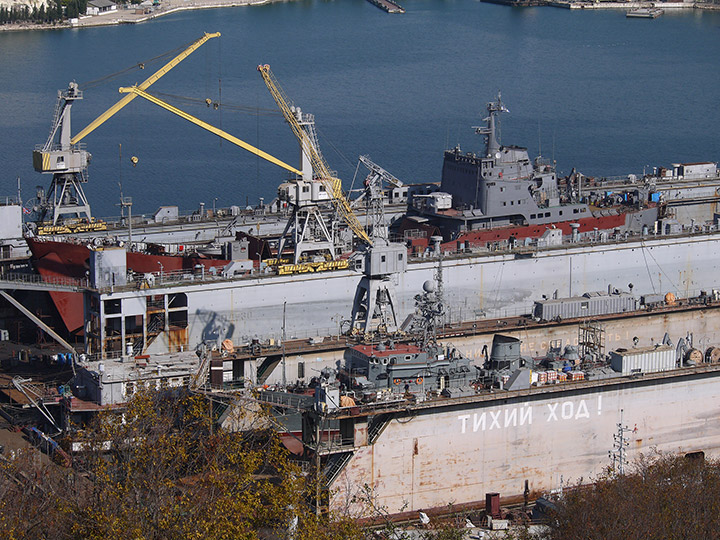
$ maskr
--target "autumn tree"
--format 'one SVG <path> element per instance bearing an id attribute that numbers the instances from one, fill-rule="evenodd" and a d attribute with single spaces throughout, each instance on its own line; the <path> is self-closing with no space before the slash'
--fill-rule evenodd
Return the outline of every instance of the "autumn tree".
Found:
<path id="1" fill-rule="evenodd" d="M 575 540 L 580 538 L 588 540 L 630 540 L 715 539 L 720 537 L 720 461 L 665 454 L 656 454 L 651 456 L 645 456 L 635 463 L 628 474 L 618 475 L 609 470 L 591 485 L 574 487 L 565 491 L 556 502 L 557 508 L 549 520 L 548 540 Z"/>
<path id="2" fill-rule="evenodd" d="M 362 537 L 359 528 L 350 520 L 322 513 L 318 516 L 310 503 L 316 490 L 311 476 L 305 476 L 291 460 L 275 431 L 261 427 L 234 433 L 217 427 L 211 402 L 204 396 L 163 392 L 142 392 L 133 397 L 123 412 L 103 412 L 82 433 L 68 439 L 66 443 L 80 445 L 71 470 L 52 464 L 3 462 L 0 480 L 0 538 L 170 539 L 177 538 L 279 539 L 283 538 L 329 540 Z"/>

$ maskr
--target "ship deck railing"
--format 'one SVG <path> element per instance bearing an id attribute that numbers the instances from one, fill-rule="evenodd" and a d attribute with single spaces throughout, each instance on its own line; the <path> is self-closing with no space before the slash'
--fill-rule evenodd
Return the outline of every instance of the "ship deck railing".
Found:
<path id="1" fill-rule="evenodd" d="M 670 176 L 656 176 L 640 173 L 615 176 L 599 177 L 583 177 L 579 187 L 580 194 L 599 189 L 603 190 L 615 188 L 642 187 L 654 186 L 656 188 L 685 187 L 698 184 L 705 184 L 716 185 L 720 180 L 720 176 L 700 177 Z"/>
<path id="2" fill-rule="evenodd" d="M 23 285 L 27 288 L 39 289 L 75 291 L 88 288 L 89 284 L 87 279 L 80 279 L 63 276 L 42 276 L 37 274 L 21 273 L 5 273 L 0 275 L 0 284 L 5 285 L 13 285 L 21 289 Z"/>
<path id="3" fill-rule="evenodd" d="M 339 433 L 331 433 L 329 434 L 323 433 L 323 437 L 321 441 L 314 450 L 321 455 L 327 455 L 352 451 L 354 451 L 357 447 L 353 438 L 342 438 Z"/>
<path id="4" fill-rule="evenodd" d="M 258 395 L 258 401 L 275 406 L 288 409 L 301 410 L 307 410 L 315 406 L 315 397 L 304 394 L 298 394 L 279 391 L 265 390 L 261 390 Z"/>
<path id="5" fill-rule="evenodd" d="M 443 256 L 448 258 L 489 255 L 511 255 L 517 257 L 525 256 L 530 257 L 543 252 L 561 249 L 615 245 L 638 240 L 650 241 L 718 233 L 718 225 L 695 225 L 690 231 L 686 228 L 676 233 L 661 234 L 649 233 L 645 235 L 628 233 L 607 235 L 600 232 L 588 232 L 576 242 L 571 242 L 569 236 L 565 236 L 562 244 L 554 246 L 540 245 L 536 242 L 511 247 L 507 241 L 490 242 L 490 247 L 486 245 L 453 250 L 443 249 Z M 97 287 L 99 293 L 128 291 L 142 289 L 154 289 L 172 286 L 252 279 L 261 279 L 279 274 L 269 266 L 261 270 L 256 268 L 231 276 L 223 276 L 223 267 L 218 266 L 213 270 L 203 270 L 189 269 L 143 273 L 130 273 L 126 284 L 120 285 Z M 40 283 L 62 286 L 89 287 L 85 281 L 68 278 L 57 278 L 70 280 L 65 283 L 46 281 Z M 435 253 L 431 248 L 420 256 L 408 256 L 409 260 L 415 262 L 436 259 Z M 330 270 L 327 272 L 340 272 L 349 270 Z"/>
<path id="6" fill-rule="evenodd" d="M 667 239 L 716 233 L 720 230 L 717 224 L 707 224 L 703 225 L 694 225 L 692 229 L 685 227 L 680 232 L 663 234 L 651 232 L 647 234 L 626 232 L 618 234 L 606 234 L 601 231 L 591 231 L 582 233 L 579 240 L 573 242 L 570 235 L 564 235 L 562 244 L 556 245 L 540 245 L 536 239 L 532 239 L 531 243 L 511 246 L 508 240 L 489 241 L 479 245 L 454 250 L 443 249 L 443 257 L 465 257 L 469 255 L 502 255 L 529 256 L 548 251 L 573 247 L 593 247 L 607 245 L 616 245 L 639 240 L 651 241 L 661 239 Z M 415 262 L 436 259 L 433 248 L 428 248 L 425 252 L 419 255 L 412 255 L 408 257 L 408 261 Z"/>

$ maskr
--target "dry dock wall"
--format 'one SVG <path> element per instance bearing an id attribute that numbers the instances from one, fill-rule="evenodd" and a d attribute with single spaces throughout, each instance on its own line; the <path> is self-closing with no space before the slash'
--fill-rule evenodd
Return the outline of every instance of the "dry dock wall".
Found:
<path id="1" fill-rule="evenodd" d="M 606 289 L 610 285 L 624 289 L 632 282 L 634 294 L 675 292 L 683 296 L 690 291 L 715 288 L 720 270 L 720 251 L 716 248 L 720 236 L 709 234 L 690 237 L 650 239 L 622 244 L 570 246 L 523 254 L 508 253 L 446 259 L 443 263 L 445 300 L 453 319 L 471 320 L 482 316 L 497 317 L 528 311 L 533 301 L 557 292 L 561 296 Z M 182 293 L 187 296 L 188 328 L 187 346 L 193 348 L 203 341 L 230 339 L 237 344 L 252 338 L 281 338 L 283 322 L 283 307 L 286 302 L 286 334 L 288 338 L 336 334 L 341 320 L 349 318 L 356 288 L 362 276 L 357 272 L 344 270 L 324 273 L 287 276 L 268 276 L 246 279 L 209 281 L 183 285 Z M 424 281 L 433 279 L 438 262 L 429 260 L 410 264 L 407 271 L 395 278 L 401 322 L 414 308 L 414 296 L 421 292 Z M 129 299 L 143 295 L 170 294 L 181 290 L 170 286 L 144 290 L 106 293 L 102 299 Z M 167 346 L 167 340 L 161 337 L 154 342 L 147 353 L 162 353 Z"/>
<path id="2" fill-rule="evenodd" d="M 377 503 L 391 512 L 410 511 L 483 500 L 486 492 L 499 492 L 503 497 L 522 495 L 526 480 L 532 493 L 547 492 L 581 480 L 587 483 L 610 464 L 608 456 L 623 410 L 623 424 L 629 427 L 628 460 L 656 451 L 685 453 L 702 451 L 707 456 L 720 456 L 720 371 L 689 373 L 657 379 L 624 379 L 595 389 L 580 383 L 575 387 L 564 385 L 556 391 L 500 395 L 483 402 L 439 406 L 431 410 L 402 413 L 388 424 L 375 444 L 359 447 L 331 487 L 331 503 L 334 508 L 359 507 L 349 502 L 368 485 Z M 358 423 L 355 432 L 366 430 L 366 424 Z"/>
<path id="3" fill-rule="evenodd" d="M 494 317 L 525 311 L 544 294 L 549 297 L 556 291 L 562 296 L 607 289 L 609 284 L 624 289 L 632 282 L 634 294 L 675 292 L 683 295 L 687 292 L 717 286 L 717 277 L 720 273 L 720 252 L 717 248 L 718 235 L 705 235 L 689 238 L 667 238 L 622 244 L 567 247 L 543 251 L 527 256 L 508 254 L 448 259 L 443 262 L 445 298 L 451 317 L 468 321 L 484 314 Z M 187 293 L 191 322 L 190 331 L 191 347 L 207 330 L 208 314 L 234 325 L 233 339 L 239 341 L 247 337 L 281 337 L 283 303 L 287 301 L 286 314 L 286 336 L 303 336 L 336 334 L 340 320 L 350 318 L 353 297 L 361 275 L 350 270 L 302 276 L 281 276 L 247 282 L 237 281 L 213 290 L 210 284 Z M 408 265 L 408 271 L 397 277 L 396 287 L 401 322 L 414 308 L 414 298 L 426 280 L 432 280 L 437 264 L 435 260 Z"/>

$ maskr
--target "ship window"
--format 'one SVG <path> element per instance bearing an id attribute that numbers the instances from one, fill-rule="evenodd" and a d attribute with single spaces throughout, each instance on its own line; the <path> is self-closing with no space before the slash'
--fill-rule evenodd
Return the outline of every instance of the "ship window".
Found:
<path id="1" fill-rule="evenodd" d="M 513 205 L 514 205 L 514 201 L 510 201 L 510 204 Z"/>
<path id="2" fill-rule="evenodd" d="M 574 210 L 573 208 L 573 213 L 577 214 L 579 211 L 576 207 Z"/>
<path id="3" fill-rule="evenodd" d="M 561 209 L 559 212 L 559 215 L 563 216 L 561 215 L 563 215 L 563 211 Z"/>
<path id="4" fill-rule="evenodd" d="M 388 359 L 387 357 L 383 357 L 381 361 L 384 366 L 388 364 Z"/>
<path id="5" fill-rule="evenodd" d="M 104 300 L 104 309 L 106 315 L 111 314 L 116 314 L 121 313 L 121 303 L 120 299 L 114 299 L 110 300 Z"/>
<path id="6" fill-rule="evenodd" d="M 550 212 L 546 212 L 545 215 L 545 217 L 549 217 L 551 216 Z"/>
<path id="7" fill-rule="evenodd" d="M 506 202 L 504 200 L 502 204 L 504 205 L 502 206 L 506 206 Z"/>
<path id="8" fill-rule="evenodd" d="M 398 255 L 398 261 L 402 261 L 403 259 L 403 255 L 404 254 L 400 253 Z"/>
<path id="9" fill-rule="evenodd" d="M 581 309 L 588 309 L 589 307 L 589 303 L 587 302 L 581 302 Z"/>
<path id="10" fill-rule="evenodd" d="M 188 303 L 187 302 L 187 297 L 185 293 L 177 293 L 168 295 L 168 308 L 174 308 L 187 307 Z"/>
<path id="11" fill-rule="evenodd" d="M 381 262 L 384 262 L 382 263 L 386 262 L 386 257 L 387 256 L 383 255 L 381 257 Z"/>
<path id="12" fill-rule="evenodd" d="M 501 187 L 500 190 L 500 192 L 504 192 L 505 188 L 503 187 Z"/>
<path id="13" fill-rule="evenodd" d="M 531 214 L 530 217 L 530 219 L 536 219 L 536 214 Z"/>
<path id="14" fill-rule="evenodd" d="M 412 356 L 410 355 L 405 355 L 405 361 L 408 361 L 412 360 Z"/>
<path id="15" fill-rule="evenodd" d="M 178 312 L 171 312 L 169 315 L 169 324 L 171 327 L 188 328 L 188 317 L 186 311 L 180 311 Z"/>
<path id="16" fill-rule="evenodd" d="M 298 379 L 303 379 L 305 376 L 305 363 L 301 360 L 298 364 L 297 369 L 298 367 L 297 375 Z"/>
<path id="17" fill-rule="evenodd" d="M 320 192 L 325 192 L 326 190 L 325 186 L 321 184 L 319 187 Z"/>

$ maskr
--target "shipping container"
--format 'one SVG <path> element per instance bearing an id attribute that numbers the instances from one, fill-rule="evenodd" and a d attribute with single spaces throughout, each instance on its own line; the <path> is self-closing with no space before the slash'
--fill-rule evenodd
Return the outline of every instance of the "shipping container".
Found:
<path id="1" fill-rule="evenodd" d="M 657 345 L 659 346 L 633 349 L 619 349 L 610 353 L 611 365 L 612 369 L 625 375 L 636 373 L 650 373 L 671 370 L 676 368 L 676 353 L 673 347 L 666 345 Z"/>
<path id="2" fill-rule="evenodd" d="M 586 293 L 582 296 L 545 300 L 534 303 L 533 315 L 537 318 L 543 320 L 550 320 L 576 318 L 633 311 L 637 309 L 637 300 L 631 294 L 620 291 L 615 291 L 611 293 L 594 292 Z"/>

